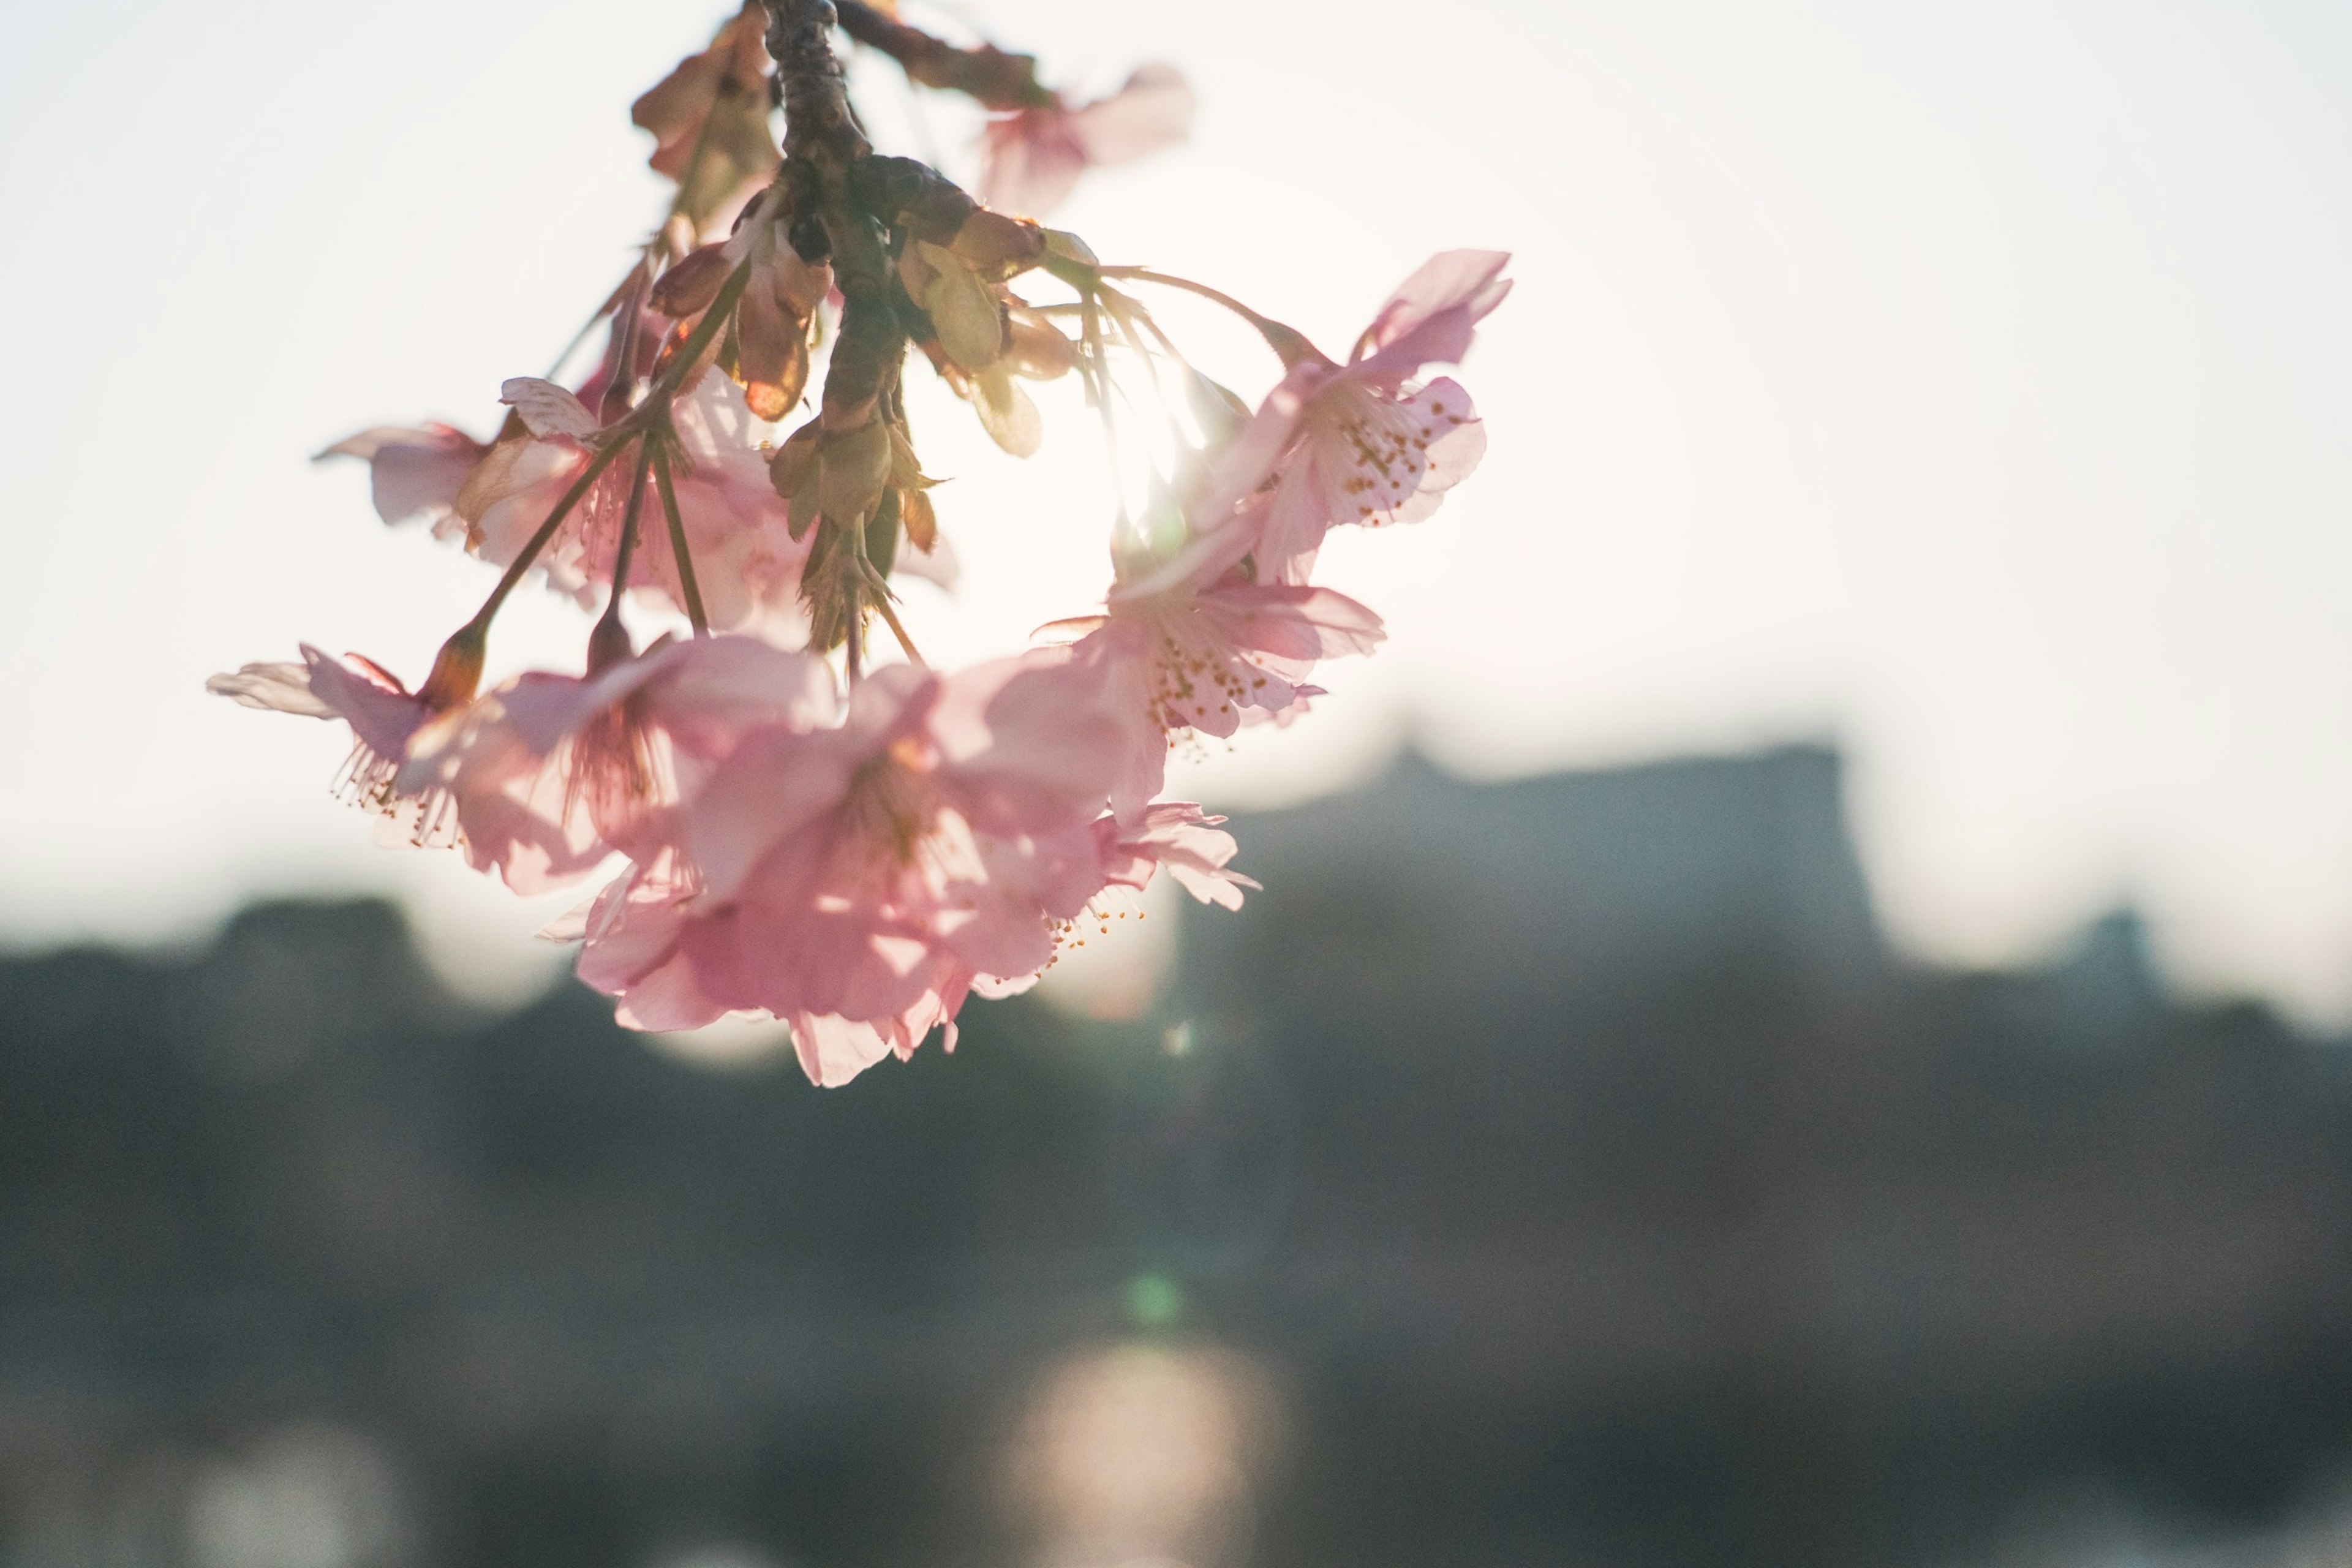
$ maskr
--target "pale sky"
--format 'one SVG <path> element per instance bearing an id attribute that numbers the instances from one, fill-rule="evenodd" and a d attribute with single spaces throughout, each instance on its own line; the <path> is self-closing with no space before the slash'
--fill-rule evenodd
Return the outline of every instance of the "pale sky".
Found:
<path id="1" fill-rule="evenodd" d="M 1887 929 L 1909 951 L 1947 963 L 2037 960 L 2116 900 L 2144 907 L 2168 973 L 2194 992 L 2262 994 L 2315 1020 L 2352 1018 L 2352 8 L 2265 3 L 1602 3 L 978 0 L 958 9 L 1079 88 L 1108 89 L 1141 58 L 1177 63 L 1202 97 L 1189 147 L 1091 180 L 1059 217 L 1100 252 L 1212 281 L 1342 351 L 1395 281 L 1437 248 L 1508 247 L 1520 283 L 1461 374 L 1489 422 L 1486 464 L 1428 523 L 1338 542 L 1323 575 L 1387 616 L 1392 641 L 1369 663 L 1332 666 L 1314 719 L 1180 776 L 1213 805 L 1290 799 L 1363 776 L 1410 732 L 1449 765 L 1482 777 L 1816 738 L 1847 750 L 1854 826 Z M 343 746 L 328 726 L 251 713 L 202 694 L 205 674 L 311 642 L 363 651 L 414 677 L 488 586 L 483 567 L 373 518 L 358 466 L 311 467 L 307 454 L 365 425 L 443 416 L 487 434 L 500 379 L 541 372 L 613 279 L 662 200 L 625 106 L 717 23 L 722 4 L 435 0 L 394 10 L 281 3 L 169 7 L 13 7 L 0 25 L 0 279 L 16 300 L 0 506 L 16 547 L 0 641 L 21 740 L 0 777 L 0 944 L 189 936 L 261 891 L 384 888 L 415 903 L 446 955 L 485 973 L 547 959 L 527 939 L 542 919 L 440 857 L 383 850 L 325 788 Z M 1107 508 L 1091 429 L 1063 398 L 1030 465 L 996 456 L 950 402 L 919 405 L 916 426 L 969 575 L 960 603 L 917 596 L 914 627 L 936 658 L 999 652 L 1099 596 Z M 961 163 L 971 116 L 932 99 L 916 126 L 887 68 L 862 73 L 867 111 L 898 150 Z M 530 593 L 493 646 L 494 669 L 577 660 L 583 622 Z M 1274 367 L 1220 322 L 1170 306 L 1209 366 L 1255 395 Z"/>

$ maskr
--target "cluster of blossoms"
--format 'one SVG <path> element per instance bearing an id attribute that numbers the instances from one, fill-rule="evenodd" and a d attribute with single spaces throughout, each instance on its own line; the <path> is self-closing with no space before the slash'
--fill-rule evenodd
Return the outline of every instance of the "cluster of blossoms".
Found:
<path id="1" fill-rule="evenodd" d="M 1120 160 L 1181 134 L 1191 96 L 1166 68 L 1145 68 L 1115 97 L 1074 109 L 1038 83 L 1029 58 L 946 44 L 854 0 L 755 0 L 635 107 L 677 192 L 669 216 L 600 311 L 608 343 L 585 382 L 508 381 L 505 424 L 487 445 L 448 426 L 371 429 L 330 449 L 370 463 L 376 507 L 388 522 L 417 518 L 503 571 L 479 612 L 446 640 L 418 686 L 357 655 L 248 665 L 209 684 L 245 705 L 344 721 L 356 740 L 339 785 L 408 842 L 452 847 L 519 893 L 538 894 L 621 868 L 551 933 L 579 942 L 578 973 L 634 1027 L 684 1030 L 744 1013 L 788 1021 L 808 1075 L 830 1085 L 940 1029 L 950 1049 L 961 1004 L 1032 984 L 1073 929 L 1165 871 L 1200 900 L 1239 907 L 1234 840 L 1195 805 L 1160 799 L 1171 745 L 1303 711 L 1319 660 L 1370 651 L 1384 635 L 1370 609 L 1309 579 L 1327 531 L 1420 519 L 1479 460 L 1484 438 L 1467 395 L 1428 367 L 1457 362 L 1507 287 L 1499 253 L 1450 251 L 1423 266 L 1376 314 L 1344 363 L 1213 289 L 1138 268 L 1103 265 L 1080 239 L 1032 219 L 1092 163 Z M 1061 640 L 951 674 L 925 664 L 899 616 L 893 575 L 940 572 L 945 552 L 902 403 L 911 348 L 1014 457 L 1037 448 L 1040 417 L 1018 381 L 1076 374 L 1108 425 L 1123 374 L 1181 386 L 1191 421 L 1142 507 L 1118 507 L 1109 589 L 1098 613 L 1055 624 Z M 897 58 L 915 83 L 968 93 L 987 109 L 985 206 L 925 164 L 873 152 L 849 107 L 834 27 Z M 1140 285 L 1200 294 L 1247 321 L 1286 368 L 1255 410 L 1188 365 L 1134 292 Z M 482 690 L 487 637 L 501 604 L 531 571 L 597 614 L 580 673 L 530 671 Z M 639 648 L 622 616 L 624 601 L 690 627 Z M 777 422 L 807 406 L 814 361 L 824 365 L 813 412 L 780 438 Z"/>

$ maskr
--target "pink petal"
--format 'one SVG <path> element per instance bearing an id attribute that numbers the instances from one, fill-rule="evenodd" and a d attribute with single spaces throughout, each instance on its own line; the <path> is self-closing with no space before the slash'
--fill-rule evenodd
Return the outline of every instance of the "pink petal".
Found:
<path id="1" fill-rule="evenodd" d="M 941 777 L 976 827 L 987 832 L 1041 834 L 1063 824 L 1084 824 L 1098 815 L 1118 769 L 1123 742 L 1117 721 L 1103 704 L 1100 682 L 1067 648 L 1045 648 L 960 672 L 947 680 L 932 724 L 941 748 Z"/>
<path id="2" fill-rule="evenodd" d="M 893 1052 L 894 1040 L 873 1024 L 852 1022 L 837 1016 L 801 1015 L 793 1017 L 792 1029 L 797 1055 L 803 1070 L 812 1082 L 822 1087 L 839 1087 Z"/>
<path id="3" fill-rule="evenodd" d="M 1364 336 L 1366 349 L 1385 350 L 1435 324 L 1440 328 L 1413 349 L 1423 363 L 1457 361 L 1468 344 L 1471 328 L 1496 307 L 1508 293 L 1512 282 L 1498 276 L 1511 258 L 1507 252 L 1463 249 L 1439 253 L 1409 277 L 1380 310 Z"/>
<path id="4" fill-rule="evenodd" d="M 688 827 L 689 847 L 714 897 L 730 898 L 762 858 L 780 843 L 816 821 L 841 803 L 860 758 L 829 733 L 822 737 L 775 729 L 746 739 L 708 782 L 694 803 Z"/>
<path id="5" fill-rule="evenodd" d="M 560 437 L 583 440 L 599 429 L 599 420 L 572 391 L 549 381 L 535 377 L 515 377 L 501 384 L 500 401 L 515 407 L 530 433 L 542 438 Z"/>
<path id="6" fill-rule="evenodd" d="M 1315 661 L 1329 658 L 1370 654 L 1386 637 L 1379 615 L 1352 598 L 1328 588 L 1286 584 L 1240 584 L 1202 595 L 1201 606 L 1234 645 L 1287 661 Z"/>
<path id="7" fill-rule="evenodd" d="M 1185 139 L 1196 105 L 1196 95 L 1174 67 L 1156 62 L 1139 66 L 1117 94 L 1084 107 L 1070 116 L 1070 128 L 1091 163 L 1108 165 L 1132 161 Z"/>
<path id="8" fill-rule="evenodd" d="M 985 205 L 1004 212 L 1043 217 L 1067 197 L 1087 164 L 1087 153 L 1070 125 L 1069 112 L 1056 107 L 1027 110 L 991 121 L 982 133 L 983 163 L 979 194 Z"/>
<path id="9" fill-rule="evenodd" d="M 362 673 L 306 644 L 300 648 L 308 664 L 310 690 L 348 722 L 358 739 L 382 758 L 400 758 L 409 738 L 428 715 L 416 698 L 371 673 Z"/>
<path id="10" fill-rule="evenodd" d="M 435 521 L 453 511 L 458 492 L 488 448 L 450 426 L 436 424 L 417 428 L 375 426 L 323 449 L 313 460 L 337 456 L 355 457 L 371 464 L 372 501 L 384 522 L 394 525 L 422 514 Z"/>
<path id="11" fill-rule="evenodd" d="M 1306 360 L 1289 369 L 1229 447 L 1218 458 L 1192 514 L 1202 527 L 1217 523 L 1265 485 L 1296 443 L 1311 401 L 1333 371 L 1330 365 Z"/>
<path id="12" fill-rule="evenodd" d="M 312 691 L 308 666 L 292 662 L 247 663 L 235 672 L 216 674 L 207 679 L 205 689 L 211 694 L 226 697 L 248 708 L 323 719 L 337 718 L 338 710 Z"/>

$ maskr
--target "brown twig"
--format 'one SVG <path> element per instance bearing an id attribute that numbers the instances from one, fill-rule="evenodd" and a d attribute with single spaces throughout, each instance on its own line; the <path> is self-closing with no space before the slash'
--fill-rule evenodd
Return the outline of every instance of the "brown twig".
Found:
<path id="1" fill-rule="evenodd" d="M 786 159 L 809 161 L 821 174 L 839 177 L 851 163 L 870 153 L 870 146 L 857 126 L 848 100 L 843 68 L 832 50 L 829 34 L 838 18 L 833 0 L 768 0 L 770 22 L 765 42 L 776 63 L 786 120 L 782 148 Z"/>
<path id="2" fill-rule="evenodd" d="M 931 88 L 963 92 L 989 110 L 1005 111 L 1054 106 L 1057 96 L 1037 81 L 1034 57 L 1010 53 L 987 44 L 970 48 L 959 47 L 907 25 L 861 0 L 837 0 L 841 26 L 858 42 L 884 53 L 900 64 L 910 80 Z"/>
<path id="3" fill-rule="evenodd" d="M 819 425 L 826 432 L 856 431 L 884 416 L 880 402 L 902 363 L 908 338 L 893 300 L 893 265 L 884 240 L 887 216 L 877 216 L 866 193 L 870 182 L 861 176 L 874 157 L 847 99 L 842 65 L 833 52 L 829 34 L 837 16 L 834 0 L 769 0 L 769 53 L 776 60 L 785 111 L 783 177 L 806 196 L 799 216 L 814 218 L 845 303 L 820 402 Z M 844 573 L 828 585 L 846 599 L 842 610 L 853 679 L 863 650 L 864 583 Z M 825 518 L 820 526 L 843 532 L 852 552 L 862 552 L 864 517 Z"/>

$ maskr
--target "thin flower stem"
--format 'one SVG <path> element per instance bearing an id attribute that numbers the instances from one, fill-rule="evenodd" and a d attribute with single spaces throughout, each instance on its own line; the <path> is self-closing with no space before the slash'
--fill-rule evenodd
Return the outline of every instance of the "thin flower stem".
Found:
<path id="1" fill-rule="evenodd" d="M 652 437 L 641 438 L 620 536 L 615 551 L 610 595 L 600 621 L 616 627 L 620 625 L 620 605 L 628 586 L 632 561 L 637 542 L 641 510 L 651 464 Z"/>
<path id="2" fill-rule="evenodd" d="M 625 416 L 630 412 L 636 378 L 635 364 L 646 302 L 653 278 L 650 252 L 642 254 L 624 284 L 619 310 L 628 312 L 622 324 L 612 378 L 600 398 L 599 420 L 610 422 Z"/>
<path id="3" fill-rule="evenodd" d="M 545 521 L 509 566 L 468 626 L 486 630 L 503 603 L 576 506 L 627 442 L 618 439 L 594 450 L 581 475 L 559 500 Z"/>
<path id="4" fill-rule="evenodd" d="M 510 593 L 607 466 L 651 425 L 668 425 L 671 403 L 682 384 L 718 333 L 750 280 L 749 260 L 736 267 L 678 352 L 676 360 L 656 383 L 646 402 L 602 432 L 606 440 L 593 452 L 587 467 L 562 498 L 506 572 L 468 626 L 486 629 Z"/>
<path id="5" fill-rule="evenodd" d="M 1287 365 L 1301 350 L 1312 348 L 1303 334 L 1255 310 L 1222 291 L 1197 282 L 1139 267 L 1121 266 L 1099 268 L 1101 276 L 1148 282 L 1191 293 L 1217 304 L 1238 316 L 1251 325 Z"/>
<path id="6" fill-rule="evenodd" d="M 1096 298 L 1090 293 L 1085 298 L 1082 317 L 1082 335 L 1089 375 L 1089 393 L 1100 414 L 1108 456 L 1113 468 L 1115 485 L 1118 481 L 1118 464 L 1114 411 L 1111 401 L 1112 385 L 1107 358 L 1107 346 L 1101 330 L 1101 313 Z"/>
<path id="7" fill-rule="evenodd" d="M 706 637 L 711 634 L 692 562 L 672 477 L 670 461 L 666 441 L 652 442 L 652 468 L 666 516 L 668 535 L 689 622 L 696 637 Z"/>

